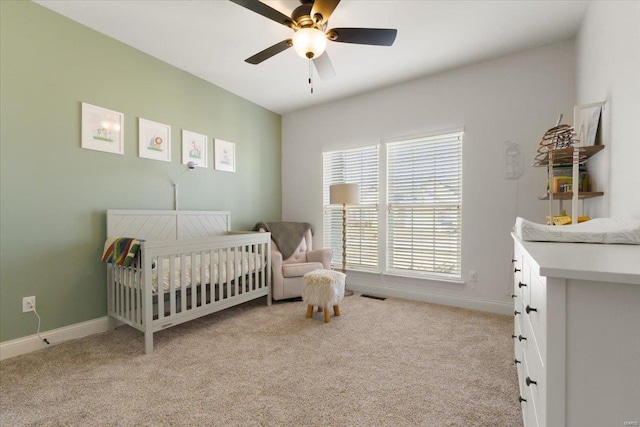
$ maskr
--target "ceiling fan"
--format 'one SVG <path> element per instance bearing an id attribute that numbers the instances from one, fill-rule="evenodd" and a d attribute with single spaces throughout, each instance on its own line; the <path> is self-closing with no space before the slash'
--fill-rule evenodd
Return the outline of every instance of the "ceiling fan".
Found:
<path id="1" fill-rule="evenodd" d="M 289 17 L 258 0 L 230 0 L 233 2 L 263 16 L 292 29 L 294 33 L 291 39 L 284 40 L 246 59 L 245 62 L 252 64 L 258 64 L 293 46 L 297 53 L 302 57 L 307 58 L 314 64 L 319 76 L 324 80 L 335 76 L 335 72 L 328 56 L 325 52 L 327 40 L 337 42 L 369 45 L 390 46 L 394 43 L 397 33 L 397 29 L 365 28 L 334 28 L 327 30 L 328 20 L 341 0 L 300 0 L 301 5 L 296 8 Z"/>

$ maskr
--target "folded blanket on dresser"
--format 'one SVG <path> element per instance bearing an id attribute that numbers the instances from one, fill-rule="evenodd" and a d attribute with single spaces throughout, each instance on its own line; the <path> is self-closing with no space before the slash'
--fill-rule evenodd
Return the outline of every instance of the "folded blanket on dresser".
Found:
<path id="1" fill-rule="evenodd" d="M 120 237 L 114 238 L 113 237 L 107 239 L 104 246 L 102 261 L 106 263 L 111 263 L 124 266 L 130 266 L 140 248 L 140 243 L 144 240 L 139 240 L 134 238 Z"/>

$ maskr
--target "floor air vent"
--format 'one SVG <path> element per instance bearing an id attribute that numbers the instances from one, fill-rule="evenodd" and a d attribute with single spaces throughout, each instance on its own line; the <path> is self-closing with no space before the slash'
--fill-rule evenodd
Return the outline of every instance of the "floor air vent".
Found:
<path id="1" fill-rule="evenodd" d="M 386 297 L 375 296 L 375 295 L 362 294 L 361 296 L 367 298 L 378 300 L 386 300 Z"/>

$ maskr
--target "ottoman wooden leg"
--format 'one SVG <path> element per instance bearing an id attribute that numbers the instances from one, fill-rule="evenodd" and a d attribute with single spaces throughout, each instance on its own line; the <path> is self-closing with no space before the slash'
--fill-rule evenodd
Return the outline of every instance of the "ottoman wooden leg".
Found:
<path id="1" fill-rule="evenodd" d="M 324 321 L 325 323 L 329 323 L 330 322 L 330 318 L 329 307 L 326 307 L 324 311 Z"/>
<path id="2" fill-rule="evenodd" d="M 307 309 L 306 318 L 310 318 L 312 317 L 313 309 L 313 305 L 308 305 Z"/>
<path id="3" fill-rule="evenodd" d="M 338 305 L 334 305 L 336 306 L 333 306 L 334 315 L 336 316 L 340 316 L 340 310 Z"/>

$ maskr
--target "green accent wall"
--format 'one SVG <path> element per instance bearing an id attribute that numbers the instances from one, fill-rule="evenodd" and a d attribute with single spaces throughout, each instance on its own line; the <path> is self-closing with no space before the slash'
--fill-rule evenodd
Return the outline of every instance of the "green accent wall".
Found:
<path id="1" fill-rule="evenodd" d="M 0 298 L 0 342 L 36 334 L 37 318 L 33 313 L 22 313 L 22 297 L 35 295 L 37 308 L 42 320 L 41 330 L 46 331 L 106 316 L 106 269 L 100 260 L 105 236 L 106 209 L 173 209 L 173 182 L 185 168 L 181 163 L 181 130 L 185 129 L 208 136 L 209 169 L 198 168 L 182 177 L 180 185 L 180 210 L 231 210 L 232 229 L 250 229 L 255 222 L 281 219 L 281 116 L 73 21 L 31 2 L 1 0 L 0 98 L 0 210 L 1 231 Z M 81 101 L 124 113 L 124 155 L 81 149 Z M 171 163 L 138 158 L 138 117 L 171 125 Z M 236 173 L 213 170 L 213 138 L 218 138 L 236 143 Z"/>

